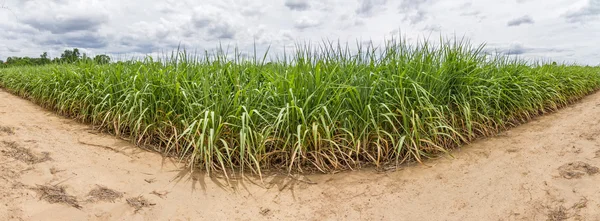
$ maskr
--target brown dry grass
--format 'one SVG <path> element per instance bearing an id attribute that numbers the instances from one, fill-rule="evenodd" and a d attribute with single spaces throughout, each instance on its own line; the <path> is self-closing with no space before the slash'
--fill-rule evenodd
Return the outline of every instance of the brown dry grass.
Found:
<path id="1" fill-rule="evenodd" d="M 49 152 L 42 152 L 41 154 L 37 154 L 26 148 L 20 146 L 15 142 L 2 141 L 3 146 L 7 147 L 10 150 L 0 150 L 4 155 L 12 158 L 19 161 L 29 164 L 35 164 L 51 160 Z"/>
<path id="2" fill-rule="evenodd" d="M 9 135 L 13 135 L 14 133 L 14 129 L 12 127 L 4 126 L 0 126 L 0 133 L 3 133 Z"/>
<path id="3" fill-rule="evenodd" d="M 549 211 L 548 216 L 548 221 L 560 221 L 565 220 L 569 218 L 567 211 L 567 209 L 563 206 L 561 206 L 553 210 Z"/>
<path id="4" fill-rule="evenodd" d="M 143 197 L 144 196 L 140 196 L 136 197 L 133 197 L 126 199 L 127 203 L 136 210 L 133 212 L 137 212 L 145 207 L 149 207 L 155 205 L 155 204 L 150 202 Z"/>
<path id="5" fill-rule="evenodd" d="M 115 200 L 123 197 L 123 193 L 121 192 L 116 191 L 103 186 L 97 185 L 97 187 L 89 192 L 88 195 L 89 198 L 88 201 L 93 202 L 103 201 L 108 202 L 115 202 Z"/>
<path id="6" fill-rule="evenodd" d="M 579 215 L 580 210 L 587 207 L 588 199 L 584 197 L 574 204 L 571 207 L 567 208 L 563 206 L 562 205 L 555 208 L 549 208 L 547 220 L 550 221 L 560 221 L 567 220 L 573 218 L 580 218 Z M 578 220 L 580 219 L 575 219 Z"/>
<path id="7" fill-rule="evenodd" d="M 52 204 L 57 203 L 68 205 L 78 209 L 83 208 L 80 206 L 76 197 L 70 195 L 66 193 L 66 189 L 64 186 L 46 185 L 37 185 L 37 187 L 31 189 L 37 192 L 40 196 L 40 200 L 44 200 Z"/>
<path id="8" fill-rule="evenodd" d="M 164 191 L 158 192 L 155 190 L 149 193 L 157 196 L 162 199 L 164 199 L 169 192 L 168 191 Z"/>

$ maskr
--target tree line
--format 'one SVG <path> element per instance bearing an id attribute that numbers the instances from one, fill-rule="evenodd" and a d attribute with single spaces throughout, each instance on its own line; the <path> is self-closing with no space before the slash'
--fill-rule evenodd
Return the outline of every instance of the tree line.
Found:
<path id="1" fill-rule="evenodd" d="M 63 52 L 60 57 L 58 57 L 51 59 L 48 56 L 47 52 L 42 53 L 39 57 L 19 57 L 15 56 L 9 57 L 4 61 L 0 60 L 0 67 L 23 66 L 29 66 L 44 65 L 54 63 L 65 63 L 88 62 L 93 62 L 99 64 L 107 64 L 111 62 L 110 56 L 106 55 L 97 55 L 93 58 L 86 55 L 85 53 L 81 54 L 78 48 L 71 49 L 73 50 L 68 49 Z"/>

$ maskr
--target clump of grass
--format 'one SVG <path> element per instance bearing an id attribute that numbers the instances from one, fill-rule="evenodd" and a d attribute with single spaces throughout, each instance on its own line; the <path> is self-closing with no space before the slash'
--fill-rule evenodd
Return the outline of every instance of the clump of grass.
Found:
<path id="1" fill-rule="evenodd" d="M 77 201 L 76 197 L 67 194 L 64 186 L 48 185 L 37 185 L 37 187 L 33 188 L 40 196 L 40 200 L 44 200 L 48 202 L 53 204 L 55 203 L 59 203 L 71 206 L 78 209 L 82 208 Z"/>
<path id="2" fill-rule="evenodd" d="M 88 197 L 89 197 L 88 201 L 93 202 L 103 201 L 110 202 L 115 202 L 115 200 L 123 197 L 123 193 L 122 192 L 118 192 L 116 191 L 103 186 L 97 185 L 97 187 L 93 189 L 88 193 Z"/>
<path id="3" fill-rule="evenodd" d="M 571 207 L 567 208 L 562 205 L 558 205 L 560 206 L 554 208 L 550 207 L 548 207 L 548 209 L 547 220 L 552 221 L 559 221 L 571 219 L 579 220 L 579 216 L 580 210 L 587 207 L 588 199 L 584 197 L 574 204 Z"/>
<path id="4" fill-rule="evenodd" d="M 4 155 L 28 164 L 34 164 L 41 163 L 46 161 L 51 160 L 49 152 L 43 152 L 39 154 L 34 153 L 29 149 L 20 146 L 15 142 L 2 141 L 3 145 L 9 149 L 8 151 L 2 149 L 1 151 Z"/>
<path id="5" fill-rule="evenodd" d="M 139 145 L 152 145 L 161 151 L 184 158 L 208 171 L 249 171 L 260 175 L 263 169 L 284 169 L 290 171 L 316 170 L 326 172 L 360 167 L 364 165 L 387 166 L 426 159 L 483 136 L 491 136 L 507 128 L 525 122 L 533 117 L 562 107 L 598 89 L 600 82 L 599 68 L 560 64 L 534 63 L 486 53 L 484 46 L 472 46 L 468 41 L 452 39 L 433 44 L 426 41 L 411 45 L 402 39 L 388 42 L 381 47 L 359 45 L 354 49 L 340 44 L 324 43 L 317 47 L 298 46 L 293 54 L 265 62 L 266 55 L 245 60 L 239 52 L 231 57 L 221 50 L 212 55 L 198 56 L 176 51 L 171 57 L 156 61 L 149 57 L 142 61 L 119 62 L 107 65 L 80 64 L 0 69 L 0 86 L 60 113 L 95 125 L 116 135 L 128 137 Z"/>
<path id="6" fill-rule="evenodd" d="M 567 220 L 569 217 L 567 211 L 567 209 L 563 206 L 561 206 L 557 208 L 548 212 L 548 219 L 546 220 L 553 221 L 560 221 Z"/>
<path id="7" fill-rule="evenodd" d="M 134 197 L 126 199 L 127 204 L 134 208 L 136 213 L 140 210 L 146 207 L 149 207 L 155 205 L 155 204 L 150 202 L 147 200 L 142 196 L 137 196 L 139 197 Z"/>
<path id="8" fill-rule="evenodd" d="M 0 126 L 0 133 L 3 133 L 9 135 L 13 135 L 14 133 L 14 128 L 6 126 Z"/>

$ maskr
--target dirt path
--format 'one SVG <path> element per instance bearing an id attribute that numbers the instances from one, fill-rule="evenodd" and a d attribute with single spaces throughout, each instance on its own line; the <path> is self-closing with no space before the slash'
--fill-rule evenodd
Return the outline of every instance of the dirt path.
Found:
<path id="1" fill-rule="evenodd" d="M 247 181 L 236 185 L 237 192 L 221 180 L 181 170 L 177 164 L 154 153 L 146 152 L 124 141 L 93 132 L 90 127 L 55 115 L 27 101 L 0 90 L 0 220 L 441 220 L 600 220 L 600 175 L 597 168 L 600 164 L 600 93 L 593 94 L 574 105 L 551 115 L 541 117 L 528 124 L 510 130 L 497 137 L 479 141 L 454 152 L 454 159 L 447 157 L 429 161 L 424 165 L 410 166 L 394 172 L 381 173 L 368 170 L 327 175 L 312 175 L 293 179 L 285 176 L 270 176 L 262 186 Z"/>

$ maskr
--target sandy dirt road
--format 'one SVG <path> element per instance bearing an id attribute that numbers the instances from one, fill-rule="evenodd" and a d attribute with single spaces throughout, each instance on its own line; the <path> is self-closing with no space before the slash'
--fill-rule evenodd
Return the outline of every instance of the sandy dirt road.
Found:
<path id="1" fill-rule="evenodd" d="M 221 179 L 211 178 L 198 173 L 189 173 L 172 160 L 136 147 L 123 140 L 94 132 L 89 125 L 80 124 L 47 111 L 30 102 L 0 90 L 0 220 L 600 220 L 600 139 L 600 93 L 592 94 L 574 105 L 505 132 L 496 137 L 481 140 L 452 152 L 453 158 L 446 156 L 418 165 L 408 166 L 395 171 L 379 172 L 368 169 L 362 171 L 323 175 L 311 175 L 292 178 L 282 175 L 268 176 L 263 184 L 246 181 L 228 185 Z"/>

